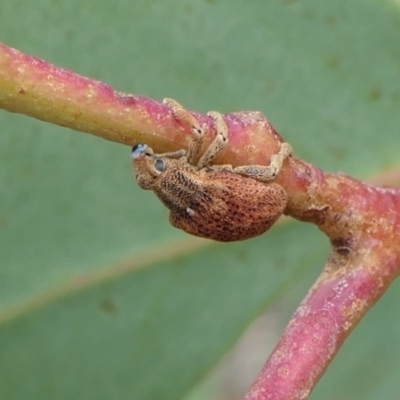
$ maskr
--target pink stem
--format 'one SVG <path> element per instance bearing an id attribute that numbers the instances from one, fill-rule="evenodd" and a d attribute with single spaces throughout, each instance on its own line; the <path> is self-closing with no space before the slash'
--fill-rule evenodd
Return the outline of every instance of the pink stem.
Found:
<path id="1" fill-rule="evenodd" d="M 281 339 L 244 400 L 294 400 L 307 399 L 312 390 L 347 337 L 365 314 L 381 297 L 400 272 L 400 190 L 393 188 L 384 189 L 363 183 L 342 174 L 328 174 L 298 159 L 291 159 L 291 167 L 280 179 L 290 193 L 290 202 L 286 212 L 298 219 L 315 223 L 330 237 L 333 249 L 322 273 L 292 318 Z M 309 251 L 313 251 L 311 243 Z"/>
<path id="2" fill-rule="evenodd" d="M 0 43 L 0 108 L 13 112 L 21 113 L 32 117 L 76 130 L 89 133 L 117 142 L 133 146 L 138 143 L 146 143 L 158 153 L 183 148 L 190 133 L 190 127 L 184 126 L 175 119 L 169 107 L 150 98 L 120 92 L 113 89 L 107 84 L 77 74 L 73 72 L 53 65 L 45 61 L 23 53 Z M 265 162 L 277 148 L 276 138 L 262 133 L 266 130 L 277 135 L 272 126 L 262 114 L 256 112 L 227 114 L 226 118 L 231 132 L 231 148 L 221 160 L 234 164 L 242 164 L 246 159 L 246 152 L 251 155 L 251 162 Z M 210 137 L 214 134 L 211 118 L 200 114 L 194 113 L 206 129 Z"/>

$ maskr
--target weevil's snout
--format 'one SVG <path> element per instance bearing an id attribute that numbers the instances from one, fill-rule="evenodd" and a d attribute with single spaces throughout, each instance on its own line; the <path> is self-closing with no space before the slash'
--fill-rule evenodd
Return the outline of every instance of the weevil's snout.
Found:
<path id="1" fill-rule="evenodd" d="M 137 145 L 133 147 L 131 152 L 131 156 L 135 170 L 142 171 L 144 171 L 148 169 L 148 164 L 150 164 L 154 163 L 153 159 L 154 157 L 154 153 L 153 151 L 148 145 L 144 144 L 137 144 Z"/>
<path id="2" fill-rule="evenodd" d="M 134 174 L 139 185 L 141 187 L 144 189 L 152 189 L 157 179 L 160 174 L 159 167 L 157 170 L 155 166 L 156 161 L 154 153 L 152 149 L 145 144 L 138 144 L 132 148 L 131 156 L 133 163 Z"/>
<path id="3" fill-rule="evenodd" d="M 149 147 L 145 144 L 138 144 L 132 148 L 131 156 L 133 160 L 135 160 L 139 158 L 148 148 Z"/>

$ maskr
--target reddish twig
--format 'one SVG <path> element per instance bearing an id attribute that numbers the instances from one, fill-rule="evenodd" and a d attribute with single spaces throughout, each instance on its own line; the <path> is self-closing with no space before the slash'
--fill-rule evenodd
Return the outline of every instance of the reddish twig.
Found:
<path id="1" fill-rule="evenodd" d="M 399 273 L 400 259 L 400 190 L 376 187 L 341 174 L 329 174 L 293 156 L 274 180 L 286 190 L 290 201 L 284 213 L 300 220 L 316 224 L 331 240 L 332 251 L 321 275 L 294 315 L 283 336 L 245 399 L 250 400 L 272 399 L 277 400 L 306 399 L 345 339 L 365 314 L 383 294 Z M 147 98 L 120 93 L 103 83 L 80 76 L 0 44 L 0 107 L 84 132 L 88 132 L 109 140 L 132 145 L 142 142 L 147 143 L 158 152 L 177 150 L 185 146 L 191 130 L 176 119 L 168 106 Z M 268 164 L 271 156 L 276 152 L 282 139 L 262 114 L 254 112 L 225 114 L 224 119 L 228 126 L 230 137 L 229 147 L 217 161 L 234 165 L 255 164 Z M 207 115 L 194 114 L 202 125 L 213 135 L 212 121 Z M 313 244 L 309 243 L 309 249 L 313 252 Z"/>
<path id="2" fill-rule="evenodd" d="M 285 331 L 281 340 L 270 357 L 250 391 L 245 398 L 247 400 L 282 399 L 307 399 L 312 389 L 346 338 L 365 314 L 385 292 L 399 273 L 400 259 L 400 190 L 391 188 L 384 189 L 361 182 L 341 174 L 328 174 L 300 160 L 293 159 L 285 175 L 279 177 L 290 196 L 290 203 L 286 213 L 298 219 L 315 223 L 331 239 L 332 251 L 321 275 L 299 307 Z M 312 242 L 309 250 L 313 251 Z"/>

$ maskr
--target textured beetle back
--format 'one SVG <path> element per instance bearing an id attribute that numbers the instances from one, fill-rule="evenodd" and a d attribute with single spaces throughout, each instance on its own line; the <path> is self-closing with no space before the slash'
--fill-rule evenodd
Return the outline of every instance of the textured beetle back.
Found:
<path id="1" fill-rule="evenodd" d="M 171 211 L 170 216 L 170 221 L 172 225 L 191 234 L 224 242 L 242 240 L 257 236 L 268 230 L 284 211 L 287 201 L 287 194 L 281 186 L 273 183 L 265 184 L 250 178 L 243 177 L 234 173 L 225 171 L 211 171 L 205 174 L 207 178 L 203 183 L 201 191 L 195 194 L 189 207 L 194 213 L 189 213 L 185 210 Z"/>

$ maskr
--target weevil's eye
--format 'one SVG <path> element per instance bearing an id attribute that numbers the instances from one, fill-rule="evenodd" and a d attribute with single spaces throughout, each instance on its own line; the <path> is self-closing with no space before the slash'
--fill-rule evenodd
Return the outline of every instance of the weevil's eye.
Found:
<path id="1" fill-rule="evenodd" d="M 132 159 L 136 159 L 146 150 L 148 146 L 145 144 L 138 144 L 132 148 L 132 150 L 131 155 Z"/>
<path id="2" fill-rule="evenodd" d="M 155 167 L 157 171 L 162 172 L 165 170 L 165 162 L 161 159 L 156 159 L 155 163 Z"/>

